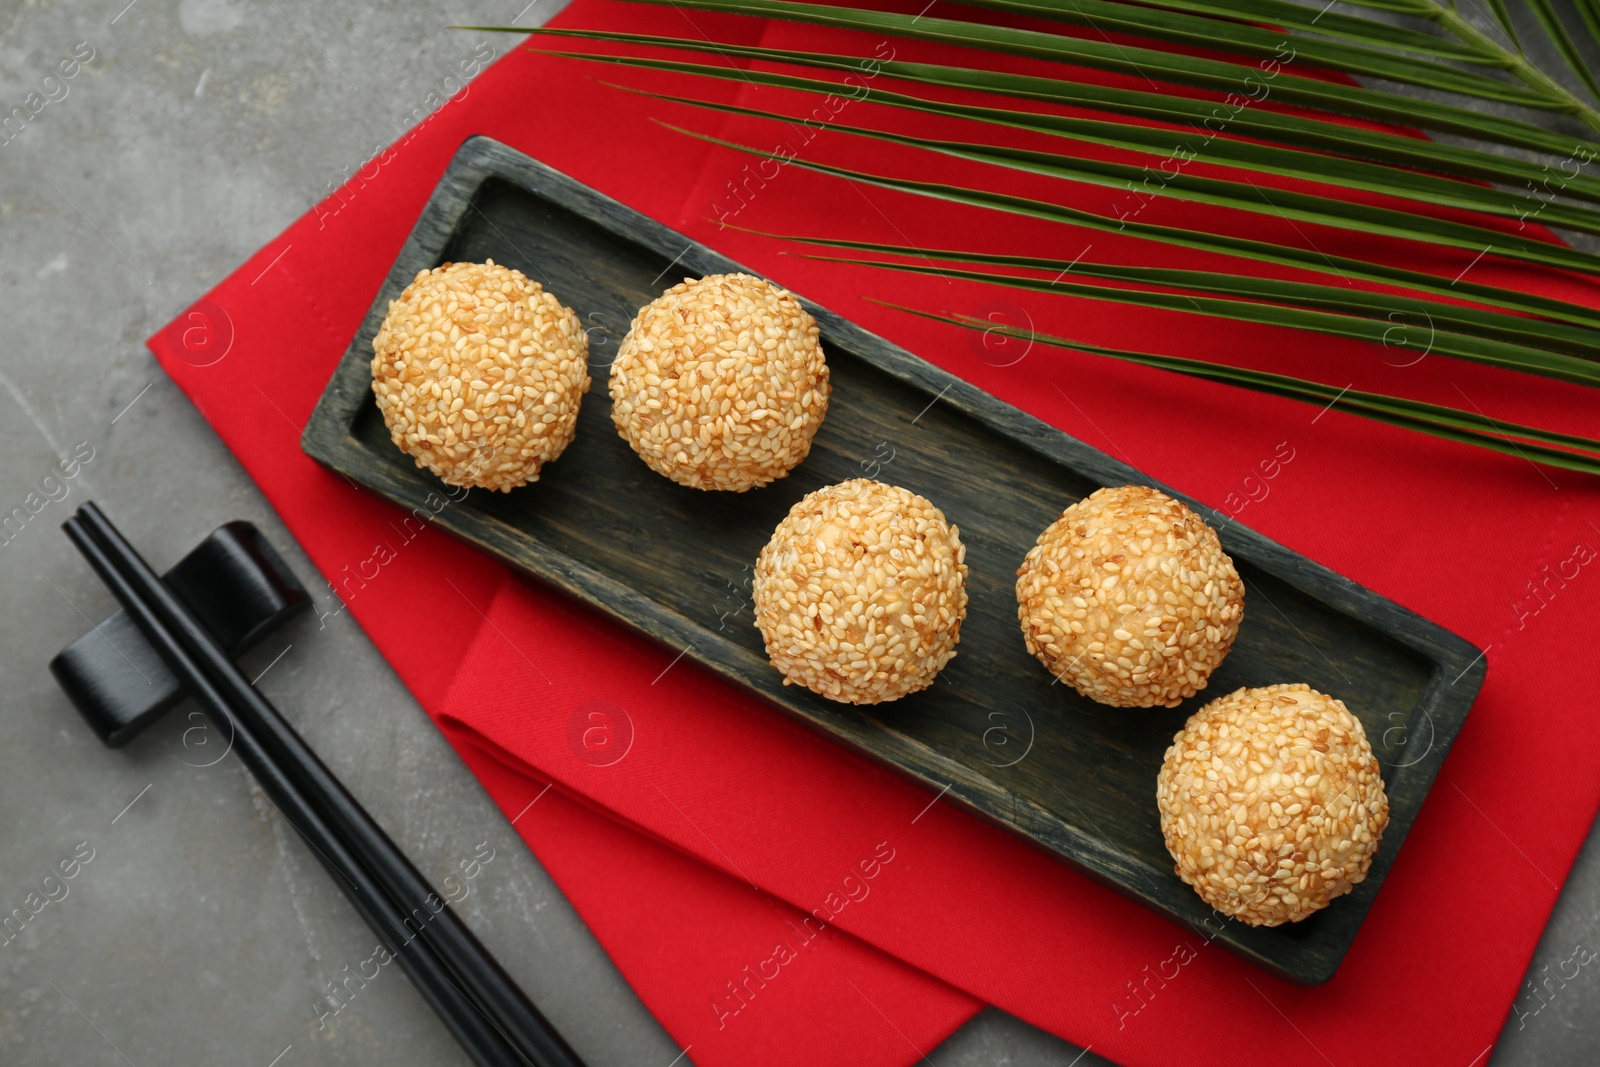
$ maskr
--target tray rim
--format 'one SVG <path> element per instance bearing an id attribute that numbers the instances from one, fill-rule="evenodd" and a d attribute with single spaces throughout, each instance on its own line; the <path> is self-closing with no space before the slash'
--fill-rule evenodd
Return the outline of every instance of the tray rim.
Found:
<path id="1" fill-rule="evenodd" d="M 743 673 L 750 652 L 723 640 L 698 648 L 694 640 L 711 633 L 705 626 L 569 556 L 540 543 L 513 539 L 515 527 L 477 511 L 470 531 L 456 528 L 452 507 L 441 510 L 431 521 L 463 539 L 482 539 L 502 562 L 562 591 L 636 631 L 690 653 L 702 666 L 852 750 L 957 800 L 964 808 L 1274 974 L 1297 984 L 1318 985 L 1332 978 L 1357 936 L 1478 694 L 1488 668 L 1484 651 L 1453 632 L 1054 427 L 795 293 L 825 333 L 845 339 L 852 356 L 914 389 L 923 390 L 1047 460 L 1108 484 L 1140 483 L 1160 489 L 1196 510 L 1216 530 L 1226 550 L 1334 610 L 1361 619 L 1426 662 L 1432 670 L 1413 712 L 1428 717 L 1435 739 L 1425 756 L 1401 767 L 1422 780 L 1417 806 L 1402 819 L 1394 813 L 1366 881 L 1341 902 L 1351 911 L 1350 932 L 1327 965 L 1295 969 L 1235 937 L 1248 929 L 1229 921 L 1217 932 L 1133 886 L 1149 869 L 1131 860 L 1108 838 L 1098 837 L 971 771 L 966 765 L 885 727 L 868 713 L 852 709 L 886 743 L 878 750 L 783 703 Z M 420 270 L 434 265 L 488 183 L 500 180 L 582 216 L 621 239 L 648 247 L 691 275 L 734 271 L 762 275 L 486 134 L 462 142 L 426 203 L 301 433 L 302 451 L 318 462 L 396 505 L 415 506 L 417 499 L 362 477 L 358 460 L 371 454 L 349 431 L 368 391 L 371 355 L 361 344 L 379 325 L 389 304 Z M 1034 810 L 1068 838 L 1071 852 L 1020 829 L 1019 805 Z M 895 757 L 910 744 L 925 763 L 948 771 L 945 782 Z M 512 543 L 544 569 L 535 570 L 511 557 Z M 338 386 L 359 373 L 364 387 L 342 393 Z M 405 472 L 418 488 L 433 484 L 422 471 Z M 648 630 L 637 620 L 645 617 L 660 629 Z"/>

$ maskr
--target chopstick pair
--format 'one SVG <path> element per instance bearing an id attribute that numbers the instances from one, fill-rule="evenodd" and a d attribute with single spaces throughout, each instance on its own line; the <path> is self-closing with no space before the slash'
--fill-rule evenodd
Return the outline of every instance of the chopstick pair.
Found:
<path id="1" fill-rule="evenodd" d="M 582 1067 L 582 1062 L 505 971 L 358 802 L 279 713 L 247 680 L 226 653 L 93 503 L 86 503 L 62 527 L 218 729 L 231 731 L 235 748 L 266 794 L 301 835 L 468 1054 L 479 1067 Z"/>

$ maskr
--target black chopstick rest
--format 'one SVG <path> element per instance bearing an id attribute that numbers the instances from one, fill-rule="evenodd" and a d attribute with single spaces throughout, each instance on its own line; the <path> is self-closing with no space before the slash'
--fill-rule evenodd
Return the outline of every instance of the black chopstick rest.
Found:
<path id="1" fill-rule="evenodd" d="M 229 655 L 235 656 L 249 649 L 311 603 L 300 581 L 251 522 L 236 520 L 219 527 L 170 570 L 162 580 L 206 628 Z M 57 682 L 105 746 L 119 747 L 143 730 L 184 695 L 183 687 L 126 612 L 119 609 L 55 656 L 48 665 Z"/>

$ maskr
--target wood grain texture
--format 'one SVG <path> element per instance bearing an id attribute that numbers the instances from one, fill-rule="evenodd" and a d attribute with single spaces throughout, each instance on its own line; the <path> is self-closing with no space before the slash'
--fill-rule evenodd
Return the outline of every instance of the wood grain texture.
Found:
<path id="1" fill-rule="evenodd" d="M 784 480 L 745 494 L 709 493 L 679 487 L 649 470 L 617 435 L 609 419 L 606 371 L 636 309 L 682 278 L 746 268 L 497 142 L 479 136 L 465 143 L 442 179 L 304 431 L 303 446 L 310 456 L 409 510 L 444 487 L 392 446 L 370 394 L 371 341 L 389 304 L 418 271 L 449 261 L 494 259 L 540 280 L 591 328 L 592 391 L 583 404 L 576 440 L 535 484 L 505 495 L 473 492 L 432 521 L 540 580 L 638 629 L 846 744 L 894 767 L 1280 976 L 1311 985 L 1329 979 L 1353 941 L 1482 682 L 1484 658 L 1470 643 L 807 301 L 820 326 L 835 388 L 809 458 Z M 1361 720 L 1382 764 L 1391 806 L 1391 822 L 1368 879 L 1320 914 L 1294 926 L 1258 930 L 1217 916 L 1175 874 L 1158 827 L 1155 776 L 1173 735 L 1205 700 L 1242 686 L 1302 681 L 1342 699 Z M 1215 526 L 1247 585 L 1245 616 L 1236 646 L 1205 692 L 1176 709 L 1122 710 L 1098 706 L 1060 685 L 1025 651 L 1016 616 L 1014 571 L 1039 533 L 1067 505 L 1103 485 L 1149 484 L 1185 501 Z M 959 527 L 968 552 L 970 602 L 958 655 L 928 691 L 858 711 L 785 686 L 766 660 L 749 604 L 750 568 L 775 525 L 799 497 L 823 485 L 870 475 L 926 495 Z"/>

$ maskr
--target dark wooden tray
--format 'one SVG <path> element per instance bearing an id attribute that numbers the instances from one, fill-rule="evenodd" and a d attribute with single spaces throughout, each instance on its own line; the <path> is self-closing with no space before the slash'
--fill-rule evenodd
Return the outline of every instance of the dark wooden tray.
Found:
<path id="1" fill-rule="evenodd" d="M 474 493 L 436 515 L 437 525 L 687 655 L 857 750 L 877 758 L 1289 980 L 1317 984 L 1331 977 L 1355 936 L 1481 684 L 1485 666 L 1477 648 L 1439 627 L 813 304 L 835 385 L 830 408 L 808 459 L 787 478 L 743 495 L 682 489 L 649 470 L 616 434 L 609 417 L 606 370 L 636 309 L 682 278 L 746 268 L 504 145 L 479 136 L 463 144 L 421 216 L 303 433 L 308 454 L 406 509 L 442 486 L 392 445 L 370 394 L 371 343 L 389 303 L 421 268 L 492 257 L 541 281 L 590 324 L 594 387 L 583 405 L 576 440 L 538 483 L 509 494 Z M 1383 765 L 1392 818 L 1368 879 L 1308 921 L 1272 930 L 1221 920 L 1175 875 L 1158 826 L 1154 782 L 1165 750 L 1184 719 L 1206 700 L 1240 686 L 1302 681 L 1342 699 L 1361 719 Z M 1214 524 L 1247 585 L 1246 613 L 1235 648 L 1206 691 L 1177 710 L 1101 708 L 1061 686 L 1026 652 L 1016 619 L 1014 570 L 1039 533 L 1064 507 L 1102 485 L 1153 484 L 1188 503 Z M 932 688 L 896 702 L 856 711 L 782 684 L 765 657 L 748 601 L 750 568 L 774 526 L 798 498 L 818 487 L 867 474 L 927 495 L 959 526 L 968 550 L 970 603 L 958 655 Z"/>

